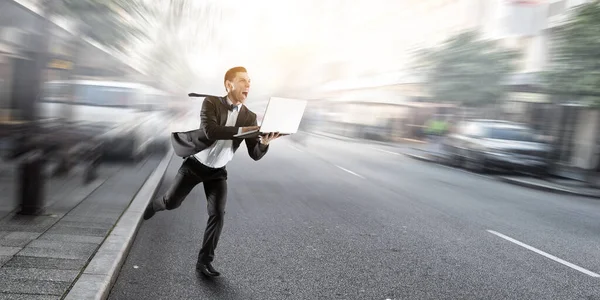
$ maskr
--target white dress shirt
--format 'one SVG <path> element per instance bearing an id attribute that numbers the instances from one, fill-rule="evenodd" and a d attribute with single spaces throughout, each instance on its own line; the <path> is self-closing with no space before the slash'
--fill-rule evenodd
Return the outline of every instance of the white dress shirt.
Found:
<path id="1" fill-rule="evenodd" d="M 207 166 L 213 168 L 220 168 L 226 165 L 230 161 L 231 161 L 234 155 L 233 140 L 218 140 L 210 146 L 197 154 L 193 155 L 198 161 Z M 233 107 L 233 110 L 228 111 L 228 117 L 225 126 L 235 126 L 240 110 L 243 104 L 239 104 Z M 231 106 L 232 102 L 227 97 L 227 101 Z M 241 132 L 241 127 L 238 132 Z"/>

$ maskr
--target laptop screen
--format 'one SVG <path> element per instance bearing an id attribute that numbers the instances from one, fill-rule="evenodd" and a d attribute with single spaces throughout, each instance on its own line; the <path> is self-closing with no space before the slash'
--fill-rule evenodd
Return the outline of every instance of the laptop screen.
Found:
<path id="1" fill-rule="evenodd" d="M 261 123 L 261 132 L 278 132 L 287 134 L 296 133 L 303 116 L 307 104 L 307 100 L 294 99 L 275 97 L 271 97 L 266 109 L 264 117 Z"/>

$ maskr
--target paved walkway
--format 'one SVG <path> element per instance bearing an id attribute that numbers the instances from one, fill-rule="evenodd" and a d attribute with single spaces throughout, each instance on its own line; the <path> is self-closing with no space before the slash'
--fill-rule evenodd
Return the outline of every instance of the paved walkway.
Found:
<path id="1" fill-rule="evenodd" d="M 0 195 L 2 195 L 0 199 L 0 219 L 4 218 L 4 217 L 17 208 L 18 204 L 15 191 L 16 190 L 15 181 L 17 174 L 14 163 L 9 162 L 5 161 L 0 161 Z"/>
<path id="2" fill-rule="evenodd" d="M 596 198 L 600 198 L 600 189 L 587 186 L 586 184 L 581 181 L 558 177 L 538 178 L 525 175 L 501 175 L 500 174 L 488 174 L 501 181 L 512 184 L 521 186 L 555 193 L 575 195 Z M 419 160 L 435 163 L 444 163 L 444 157 L 443 153 L 434 151 L 428 151 L 426 147 L 421 149 L 412 147 L 414 148 L 408 148 L 403 152 L 407 156 Z"/>
<path id="3" fill-rule="evenodd" d="M 530 188 L 549 191 L 554 193 L 558 193 L 582 196 L 596 198 L 600 198 L 600 189 L 589 187 L 583 183 L 575 180 L 552 178 L 543 179 L 523 176 L 500 176 L 499 179 L 506 182 Z"/>
<path id="4" fill-rule="evenodd" d="M 14 165 L 3 164 L 0 168 L 0 299 L 63 299 L 83 276 L 86 269 L 95 256 L 105 247 L 113 245 L 109 238 L 119 221 L 123 221 L 124 212 L 130 207 L 132 201 L 138 193 L 145 195 L 149 192 L 141 189 L 149 177 L 165 157 L 165 153 L 148 156 L 144 161 L 137 163 L 104 163 L 99 166 L 97 179 L 86 185 L 82 184 L 82 169 L 76 169 L 67 176 L 57 178 L 47 177 L 45 193 L 45 214 L 41 216 L 25 216 L 16 214 L 18 207 L 15 194 L 18 187 L 13 183 L 19 174 Z M 184 118 L 168 121 L 164 130 L 186 130 L 197 128 L 198 125 Z"/>
<path id="5" fill-rule="evenodd" d="M 46 172 L 47 172 L 46 180 L 44 184 L 44 202 L 46 207 L 49 207 L 58 201 L 66 197 L 71 193 L 83 186 L 83 168 L 79 165 L 75 166 L 68 175 L 60 177 L 54 177 L 49 175 L 53 166 L 48 163 Z M 19 208 L 18 191 L 19 170 L 16 161 L 2 161 L 0 168 L 0 220 L 12 213 Z M 103 166 L 99 176 L 99 180 L 110 175 L 114 167 Z"/>
<path id="6" fill-rule="evenodd" d="M 53 179 L 48 182 L 47 216 L 26 216 L 18 215 L 13 212 L 4 215 L 0 222 L 0 299 L 61 299 L 70 288 L 104 240 L 147 178 L 163 157 L 155 155 L 138 164 L 110 165 L 101 165 L 98 179 L 87 185 L 82 185 L 80 176 L 71 176 L 61 179 Z M 0 197 L 9 196 L 3 193 Z"/>

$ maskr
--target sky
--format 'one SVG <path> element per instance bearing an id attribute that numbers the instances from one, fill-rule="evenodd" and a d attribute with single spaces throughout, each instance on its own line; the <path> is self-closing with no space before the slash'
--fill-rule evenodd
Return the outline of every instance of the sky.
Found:
<path id="1" fill-rule="evenodd" d="M 339 73 L 352 77 L 353 73 L 367 72 L 376 73 L 400 68 L 409 61 L 405 49 L 423 37 L 420 28 L 425 24 L 434 24 L 436 20 L 429 19 L 414 13 L 426 3 L 441 2 L 436 0 L 252 0 L 188 0 L 188 13 L 181 17 L 179 36 L 172 36 L 172 32 L 161 28 L 159 20 L 153 20 L 143 25 L 151 37 L 150 41 L 134 41 L 128 50 L 133 65 L 148 67 L 148 56 L 161 47 L 165 48 L 194 71 L 197 78 L 195 85 L 202 89 L 213 88 L 220 90 L 220 81 L 225 70 L 233 66 L 242 65 L 249 69 L 256 85 L 261 89 L 270 90 L 279 88 L 283 85 L 301 82 L 309 86 L 324 79 L 336 64 L 345 66 Z M 153 7 L 156 17 L 160 19 L 167 15 L 172 0 L 140 0 Z M 184 72 L 180 74 L 165 72 L 164 77 L 191 76 Z M 39 0 L 19 0 L 33 2 Z"/>
<path id="2" fill-rule="evenodd" d="M 176 45 L 179 54 L 195 72 L 197 76 L 195 87 L 207 91 L 221 91 L 222 77 L 226 69 L 240 65 L 247 67 L 256 87 L 266 90 L 273 90 L 300 82 L 307 86 L 322 81 L 335 66 L 342 66 L 340 73 L 344 76 L 358 77 L 366 73 L 385 73 L 408 67 L 411 59 L 409 50 L 427 37 L 427 41 L 437 41 L 431 33 L 444 37 L 444 32 L 435 31 L 438 23 L 461 19 L 460 5 L 449 6 L 434 12 L 430 6 L 445 2 L 439 0 L 255 0 L 191 0 L 190 14 L 183 18 L 179 39 L 190 41 L 184 45 Z M 145 0 L 162 10 L 167 11 L 170 0 Z M 133 52 L 144 53 L 156 47 L 152 42 L 145 45 L 137 45 Z M 161 29 L 148 27 L 160 39 L 171 40 Z"/>
<path id="3" fill-rule="evenodd" d="M 202 78 L 222 78 L 223 70 L 236 65 L 244 65 L 250 70 L 255 83 L 259 82 L 266 89 L 276 88 L 282 84 L 291 73 L 302 73 L 305 81 L 319 76 L 321 71 L 318 67 L 330 62 L 341 61 L 351 61 L 359 65 L 384 66 L 390 63 L 390 59 L 397 56 L 386 43 L 391 40 L 388 34 L 400 34 L 399 30 L 389 30 L 394 22 L 390 16 L 398 6 L 398 1 L 390 0 L 375 0 L 371 1 L 357 0 L 304 0 L 270 1 L 266 0 L 250 1 L 224 0 L 217 3 L 222 16 L 213 27 L 217 34 L 215 44 L 205 48 L 200 45 L 194 55 L 190 55 L 190 64 L 194 66 Z M 198 1 L 199 6 L 205 5 Z"/>
<path id="4" fill-rule="evenodd" d="M 153 9 L 149 22 L 142 24 L 152 39 L 148 41 L 133 41 L 128 53 L 134 65 L 149 68 L 148 58 L 154 52 L 170 53 L 170 58 L 162 58 L 173 61 L 175 71 L 166 71 L 161 75 L 167 78 L 194 77 L 199 88 L 214 87 L 220 90 L 223 71 L 233 66 L 243 65 L 249 69 L 255 83 L 265 89 L 276 89 L 284 85 L 296 85 L 300 82 L 309 87 L 330 77 L 358 77 L 368 74 L 384 73 L 410 68 L 412 50 L 419 47 L 436 45 L 452 35 L 452 30 L 466 27 L 475 11 L 466 9 L 476 3 L 500 3 L 506 0 L 252 0 L 134 0 L 144 2 Z M 178 35 L 161 27 L 161 22 L 168 14 L 172 2 L 185 2 L 188 6 L 181 18 Z M 187 72 L 180 72 L 184 67 L 192 68 L 194 76 Z M 15 0 L 24 3 L 35 3 L 41 0 Z"/>

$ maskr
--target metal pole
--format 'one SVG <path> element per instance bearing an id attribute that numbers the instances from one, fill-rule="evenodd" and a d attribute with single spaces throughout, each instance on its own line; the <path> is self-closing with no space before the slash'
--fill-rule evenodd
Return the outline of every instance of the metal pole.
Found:
<path id="1" fill-rule="evenodd" d="M 35 65 L 27 71 L 20 75 L 24 76 L 23 80 L 30 83 L 30 86 L 20 88 L 28 89 L 22 92 L 23 97 L 19 100 L 27 103 L 22 108 L 25 108 L 24 115 L 26 119 L 30 124 L 24 132 L 23 147 L 26 153 L 25 159 L 21 160 L 19 166 L 19 192 L 18 196 L 21 208 L 20 214 L 35 215 L 41 215 L 44 211 L 44 156 L 44 152 L 39 148 L 43 146 L 43 141 L 39 140 L 41 129 L 38 123 L 38 115 L 37 100 L 41 95 L 41 88 L 44 77 L 44 71 L 48 62 L 49 42 L 51 32 L 50 29 L 52 25 L 49 20 L 56 4 L 56 0 L 47 0 L 43 2 L 44 6 L 44 14 L 42 19 L 36 19 L 36 27 L 40 37 L 40 46 L 37 51 L 32 53 Z"/>

